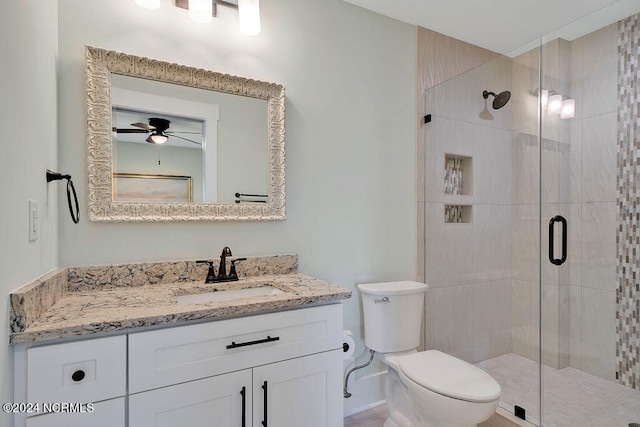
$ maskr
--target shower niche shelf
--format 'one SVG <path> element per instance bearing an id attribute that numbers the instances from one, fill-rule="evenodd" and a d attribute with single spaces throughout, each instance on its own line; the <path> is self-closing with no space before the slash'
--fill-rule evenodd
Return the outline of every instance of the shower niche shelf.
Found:
<path id="1" fill-rule="evenodd" d="M 473 192 L 472 191 L 472 170 L 473 166 L 472 157 L 444 153 L 444 196 L 471 196 Z"/>
<path id="2" fill-rule="evenodd" d="M 472 205 L 445 204 L 444 207 L 444 219 L 445 223 L 456 223 L 460 224 L 467 223 L 472 223 Z"/>

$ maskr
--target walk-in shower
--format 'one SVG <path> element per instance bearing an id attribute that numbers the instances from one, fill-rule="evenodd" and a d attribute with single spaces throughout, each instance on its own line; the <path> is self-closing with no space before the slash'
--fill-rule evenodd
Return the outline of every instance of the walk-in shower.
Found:
<path id="1" fill-rule="evenodd" d="M 640 6 L 634 12 L 589 28 L 597 19 L 590 15 L 579 33 L 574 25 L 565 33 L 559 31 L 509 55 L 495 55 L 438 81 L 421 93 L 423 113 L 432 119 L 423 125 L 421 172 L 420 216 L 424 226 L 422 271 L 428 288 L 424 344 L 475 364 L 488 372 L 503 386 L 502 408 L 542 427 L 607 427 L 636 425 L 640 419 L 640 322 L 637 317 L 639 306 L 640 231 L 636 220 L 640 214 L 640 197 L 634 183 L 640 172 L 636 154 L 640 146 L 637 104 L 640 94 L 636 65 L 640 58 Z M 547 109 L 539 94 L 545 91 L 576 101 L 573 116 Z M 487 53 L 461 41 L 453 50 L 478 58 Z M 490 115 L 485 112 L 491 96 L 494 105 Z M 619 9 L 616 2 L 606 14 Z"/>

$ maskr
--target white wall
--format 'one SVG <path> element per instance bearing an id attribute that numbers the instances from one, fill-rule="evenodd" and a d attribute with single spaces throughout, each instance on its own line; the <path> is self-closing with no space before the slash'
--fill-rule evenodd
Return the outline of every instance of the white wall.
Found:
<path id="1" fill-rule="evenodd" d="M 59 0 L 60 168 L 76 176 L 83 207 L 81 224 L 73 225 L 64 210 L 60 211 L 60 264 L 64 266 L 119 262 L 188 259 L 218 256 L 223 246 L 229 245 L 236 256 L 298 252 L 301 272 L 353 289 L 358 282 L 416 278 L 415 92 L 416 28 L 337 0 L 270 0 L 261 2 L 262 32 L 257 38 L 238 34 L 236 12 L 222 7 L 215 22 L 205 25 L 192 22 L 185 11 L 172 7 L 173 0 L 163 0 L 160 10 L 150 11 L 139 8 L 130 0 Z M 286 86 L 286 146 L 287 220 L 282 222 L 121 224 L 87 223 L 86 218 L 86 160 L 83 58 L 84 44 L 282 84 Z M 358 295 L 345 303 L 345 327 L 355 331 L 362 355 L 360 307 Z"/>
<path id="2" fill-rule="evenodd" d="M 63 188 L 55 183 L 47 185 L 45 178 L 46 168 L 56 169 L 56 71 L 57 49 L 57 1 L 24 0 L 19 2 L 3 2 L 0 17 L 0 58 L 0 127 L 3 131 L 0 167 L 3 177 L 0 187 L 2 206 L 0 210 L 0 231 L 2 250 L 0 257 L 0 339 L 4 344 L 0 353 L 0 402 L 13 402 L 13 364 L 12 351 L 8 344 L 8 293 L 57 266 L 57 198 L 62 196 Z M 34 242 L 28 242 L 28 198 L 38 201 L 41 227 L 40 238 Z M 10 414 L 0 413 L 0 425 L 7 426 L 11 423 Z"/>

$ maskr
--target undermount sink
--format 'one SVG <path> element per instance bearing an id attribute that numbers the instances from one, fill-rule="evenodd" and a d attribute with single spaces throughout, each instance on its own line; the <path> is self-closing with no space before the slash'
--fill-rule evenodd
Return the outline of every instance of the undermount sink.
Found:
<path id="1" fill-rule="evenodd" d="M 176 296 L 176 299 L 179 304 L 191 304 L 215 301 L 221 301 L 245 298 L 252 297 L 277 295 L 285 293 L 284 291 L 269 285 L 265 285 L 257 287 L 251 287 L 239 289 L 217 290 L 212 292 L 189 294 Z"/>

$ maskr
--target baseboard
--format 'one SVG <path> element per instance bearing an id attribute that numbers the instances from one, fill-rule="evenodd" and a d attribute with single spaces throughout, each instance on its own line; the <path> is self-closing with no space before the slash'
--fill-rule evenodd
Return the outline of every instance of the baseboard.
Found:
<path id="1" fill-rule="evenodd" d="M 343 398 L 344 407 L 343 412 L 345 417 L 371 409 L 385 403 L 384 392 L 384 375 L 386 375 L 386 371 L 374 373 L 354 380 L 350 378 L 348 390 L 351 394 L 351 398 Z"/>

